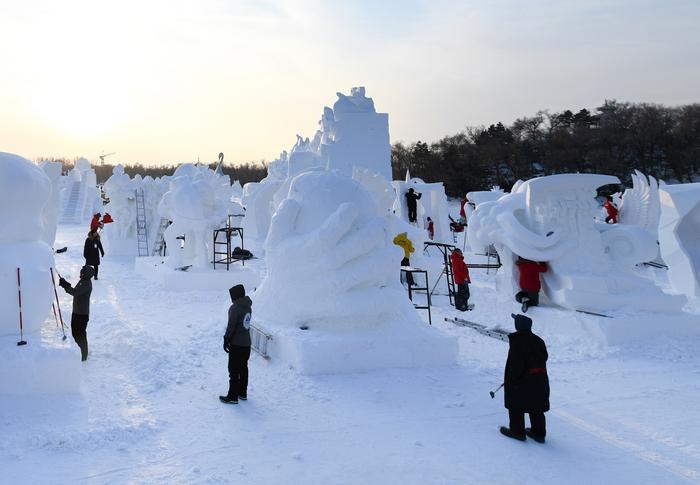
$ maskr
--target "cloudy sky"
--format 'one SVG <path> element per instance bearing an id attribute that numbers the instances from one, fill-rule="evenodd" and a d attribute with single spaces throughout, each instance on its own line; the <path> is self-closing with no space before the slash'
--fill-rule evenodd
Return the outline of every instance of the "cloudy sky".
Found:
<path id="1" fill-rule="evenodd" d="M 596 108 L 607 98 L 673 104 L 700 102 L 700 0 L 484 0 L 480 1 L 420 0 L 61 0 L 0 0 L 0 149 L 32 158 L 41 156 L 86 157 L 94 161 L 102 151 L 118 153 L 110 160 L 126 162 L 155 162 L 213 161 L 221 150 L 229 161 L 270 159 L 294 144 L 295 134 L 312 136 L 324 105 L 333 105 L 336 90 L 348 93 L 352 86 L 365 85 L 378 110 L 389 113 L 392 141 L 434 140 L 472 125 L 507 122 L 541 109 Z"/>

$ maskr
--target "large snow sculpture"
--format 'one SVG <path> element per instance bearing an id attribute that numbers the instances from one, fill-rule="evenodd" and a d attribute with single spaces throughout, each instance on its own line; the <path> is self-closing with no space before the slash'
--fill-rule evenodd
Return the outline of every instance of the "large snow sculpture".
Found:
<path id="1" fill-rule="evenodd" d="M 665 185 L 660 188 L 661 213 L 659 229 L 659 239 L 661 255 L 668 268 L 669 279 L 675 290 L 683 293 L 689 297 L 694 298 L 700 297 L 700 182 L 691 184 Z"/>
<path id="2" fill-rule="evenodd" d="M 377 207 L 371 194 L 354 180 L 336 172 L 312 171 L 297 176 L 290 185 L 288 195 L 274 215 L 265 245 L 268 275 L 255 294 L 255 318 L 274 334 L 282 333 L 273 340 L 281 357 L 304 372 L 318 373 L 388 366 L 409 366 L 421 363 L 444 363 L 454 361 L 454 342 L 441 339 L 428 332 L 410 303 L 399 281 L 400 250 L 393 244 L 389 216 Z"/>
<path id="3" fill-rule="evenodd" d="M 658 183 L 654 177 L 648 177 L 636 170 L 632 175 L 633 187 L 625 190 L 620 206 L 619 213 L 619 223 L 623 224 L 634 225 L 648 231 L 657 241 L 658 237 L 658 228 L 661 210 L 659 195 L 659 188 Z"/>
<path id="4" fill-rule="evenodd" d="M 51 195 L 51 181 L 37 165 L 17 155 L 0 152 L 0 251 L 0 393 L 48 392 L 74 390 L 78 385 L 79 361 L 77 355 L 64 348 L 50 348 L 45 346 L 39 331 L 50 310 L 54 295 L 50 270 L 54 264 L 53 251 L 42 239 L 44 232 L 42 212 Z M 20 334 L 20 312 L 18 293 L 19 288 L 17 268 L 20 269 L 21 294 L 22 302 L 21 308 L 24 339 L 28 344 L 20 347 L 16 345 Z"/>
<path id="5" fill-rule="evenodd" d="M 655 311 L 679 310 L 683 303 L 682 299 L 666 295 L 650 282 L 635 276 L 630 270 L 634 264 L 653 259 L 656 253 L 655 241 L 648 232 L 634 226 L 595 224 L 593 217 L 598 207 L 594 199 L 596 187 L 612 183 L 620 183 L 616 177 L 591 174 L 560 174 L 516 183 L 510 193 L 495 201 L 480 204 L 472 215 L 467 229 L 471 247 L 483 247 L 493 243 L 501 257 L 504 271 L 500 272 L 500 287 L 513 295 L 517 289 L 514 261 L 517 256 L 538 261 L 548 262 L 550 270 L 543 275 L 545 292 L 551 301 L 563 307 L 582 310 L 609 311 L 624 307 Z"/>
<path id="6" fill-rule="evenodd" d="M 64 190 L 63 199 L 63 209 L 61 218 L 61 222 L 66 223 L 84 223 L 90 220 L 93 214 L 97 212 L 101 212 L 102 204 L 100 193 L 96 186 L 96 173 L 92 168 L 88 160 L 80 158 L 76 163 L 73 169 L 68 173 L 67 180 L 67 186 Z"/>
<path id="7" fill-rule="evenodd" d="M 49 198 L 49 202 L 45 205 L 43 212 L 43 222 L 44 230 L 42 238 L 48 245 L 53 247 L 55 240 L 58 221 L 60 213 L 61 201 L 61 178 L 63 163 L 59 162 L 44 161 L 40 165 L 45 174 L 48 176 L 51 182 L 51 194 Z"/>

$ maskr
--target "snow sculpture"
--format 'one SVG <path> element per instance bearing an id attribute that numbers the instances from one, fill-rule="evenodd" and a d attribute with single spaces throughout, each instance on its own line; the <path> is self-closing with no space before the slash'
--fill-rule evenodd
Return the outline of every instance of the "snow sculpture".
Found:
<path id="1" fill-rule="evenodd" d="M 305 139 L 298 135 L 297 136 L 297 141 L 290 153 L 288 163 L 288 169 L 287 178 L 290 178 L 310 168 L 316 167 L 321 165 L 320 158 L 316 152 L 312 151 L 310 142 L 308 138 Z"/>
<path id="2" fill-rule="evenodd" d="M 659 188 L 658 183 L 654 177 L 647 177 L 636 169 L 632 176 L 633 188 L 625 190 L 619 208 L 619 223 L 624 224 L 637 226 L 649 232 L 654 237 L 654 241 L 658 239 L 658 228 L 661 210 L 659 195 Z"/>
<path id="3" fill-rule="evenodd" d="M 291 339 L 302 338 L 295 350 L 285 349 L 294 356 L 286 355 L 301 371 L 320 372 L 371 368 L 384 358 L 386 365 L 415 365 L 424 357 L 428 363 L 455 359 L 453 342 L 437 338 L 433 341 L 409 301 L 399 281 L 400 250 L 391 243 L 393 236 L 387 214 L 378 208 L 369 192 L 355 181 L 336 172 L 312 171 L 296 176 L 289 187 L 288 196 L 274 214 L 265 246 L 268 275 L 255 294 L 256 320 L 262 321 L 265 329 L 279 332 Z M 308 340 L 296 333 L 300 326 L 308 329 Z M 365 337 L 372 340 L 357 348 L 357 341 Z M 411 345 L 406 341 L 411 338 L 415 339 Z M 278 345 L 285 346 L 283 337 Z M 405 348 L 387 348 L 393 345 Z M 381 355 L 382 350 L 391 355 Z"/>
<path id="4" fill-rule="evenodd" d="M 405 195 L 410 187 L 422 195 L 418 202 L 418 208 L 417 212 L 419 227 L 427 229 L 427 217 L 431 217 L 434 223 L 435 235 L 433 239 L 437 242 L 445 242 L 452 241 L 449 226 L 450 222 L 448 217 L 449 211 L 444 186 L 441 182 L 427 183 L 418 178 L 411 178 L 407 172 L 406 181 L 392 181 L 395 193 L 395 199 L 393 207 L 395 214 L 403 220 L 408 221 L 408 214 L 407 201 Z"/>
<path id="5" fill-rule="evenodd" d="M 661 255 L 668 268 L 669 279 L 675 290 L 684 294 L 691 298 L 700 298 L 700 182 L 691 184 L 665 185 L 660 188 L 661 212 L 659 230 L 659 239 Z"/>
<path id="6" fill-rule="evenodd" d="M 159 215 L 173 222 L 163 233 L 169 252 L 167 264 L 174 268 L 192 265 L 198 268 L 206 268 L 211 258 L 211 236 L 214 229 L 223 225 L 227 216 L 226 203 L 217 198 L 215 188 L 210 182 L 215 179 L 207 179 L 205 173 L 191 163 L 179 166 L 170 182 L 170 190 L 163 195 L 158 208 Z M 185 235 L 184 249 L 177 238 L 183 235 Z"/>
<path id="7" fill-rule="evenodd" d="M 94 213 L 102 211 L 102 202 L 99 190 L 96 186 L 96 175 L 88 160 L 80 158 L 67 176 L 67 186 L 63 195 L 63 209 L 61 218 L 61 222 L 66 223 L 85 223 L 89 221 Z"/>
<path id="8" fill-rule="evenodd" d="M 594 198 L 596 188 L 611 183 L 620 183 L 616 177 L 591 174 L 560 174 L 516 183 L 511 192 L 497 200 L 478 205 L 468 225 L 468 236 L 472 247 L 483 247 L 493 243 L 501 257 L 503 271 L 499 272 L 499 285 L 503 291 L 515 295 L 516 273 L 514 262 L 517 256 L 538 261 L 548 262 L 550 270 L 543 275 L 545 293 L 552 302 L 563 307 L 582 310 L 609 311 L 625 306 L 654 311 L 679 310 L 683 303 L 682 299 L 664 294 L 650 282 L 635 276 L 630 270 L 634 264 L 652 259 L 656 255 L 655 241 L 648 232 L 634 226 L 595 224 L 593 217 L 598 205 Z"/>
<path id="9" fill-rule="evenodd" d="M 376 112 L 372 98 L 365 97 L 365 87 L 356 87 L 351 89 L 351 96 L 337 93 L 338 99 L 334 105 L 332 112 L 326 108 L 320 123 L 322 130 L 320 149 L 322 159 L 326 162 L 327 170 L 337 170 L 351 177 L 353 167 L 356 166 L 368 169 L 383 176 L 388 180 L 392 180 L 391 163 L 391 150 L 388 123 L 388 114 Z"/>
<path id="10" fill-rule="evenodd" d="M 43 215 L 43 224 L 44 228 L 42 240 L 52 247 L 55 241 L 57 227 L 61 204 L 61 178 L 63 163 L 59 162 L 44 161 L 40 165 L 45 174 L 48 176 L 51 182 L 51 193 L 48 203 L 44 206 Z"/>

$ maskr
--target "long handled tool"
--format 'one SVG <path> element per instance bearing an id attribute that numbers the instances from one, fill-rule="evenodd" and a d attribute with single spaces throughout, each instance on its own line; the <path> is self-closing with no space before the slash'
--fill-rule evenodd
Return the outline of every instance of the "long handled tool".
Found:
<path id="1" fill-rule="evenodd" d="M 504 383 L 502 383 L 496 390 L 492 391 L 489 392 L 490 395 L 492 399 L 495 398 L 496 393 L 504 386 Z"/>
<path id="2" fill-rule="evenodd" d="M 50 268 L 52 282 L 54 290 L 56 305 L 58 308 L 58 313 L 60 318 L 62 333 L 63 331 L 63 336 L 62 340 L 66 340 L 67 338 L 65 331 L 65 326 L 61 311 L 59 300 L 56 287 L 54 273 L 53 268 Z M 56 271 L 57 275 L 59 273 Z M 54 311 L 55 313 L 55 308 Z"/>
<path id="3" fill-rule="evenodd" d="M 17 343 L 17 346 L 22 346 L 28 344 L 23 338 L 23 320 L 22 309 L 21 286 L 21 282 L 20 269 L 18 266 L 17 271 L 18 292 L 19 310 L 20 337 L 20 339 Z"/>

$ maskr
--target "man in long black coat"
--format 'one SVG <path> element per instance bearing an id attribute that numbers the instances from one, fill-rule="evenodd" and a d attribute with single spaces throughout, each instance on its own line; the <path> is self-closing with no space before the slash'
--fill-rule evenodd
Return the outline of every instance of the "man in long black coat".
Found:
<path id="1" fill-rule="evenodd" d="M 544 413 L 550 409 L 549 397 L 550 391 L 546 365 L 548 355 L 544 341 L 538 336 L 531 332 L 532 321 L 528 316 L 511 314 L 515 322 L 516 332 L 509 334 L 509 350 L 505 369 L 504 386 L 505 407 L 509 410 L 510 426 L 500 428 L 501 433 L 509 437 L 523 441 L 528 436 L 540 443 L 545 442 L 546 428 L 545 417 Z M 529 413 L 531 428 L 525 428 L 525 413 Z"/>
<path id="2" fill-rule="evenodd" d="M 413 188 L 409 188 L 405 196 L 407 200 L 407 205 L 409 222 L 413 223 L 417 221 L 417 200 L 421 199 L 422 193 L 416 193 Z"/>
<path id="3" fill-rule="evenodd" d="M 84 257 L 86 261 L 85 265 L 91 265 L 94 269 L 94 279 L 97 281 L 100 262 L 100 256 L 104 257 L 104 251 L 98 231 L 90 231 L 86 239 L 84 246 Z"/>

